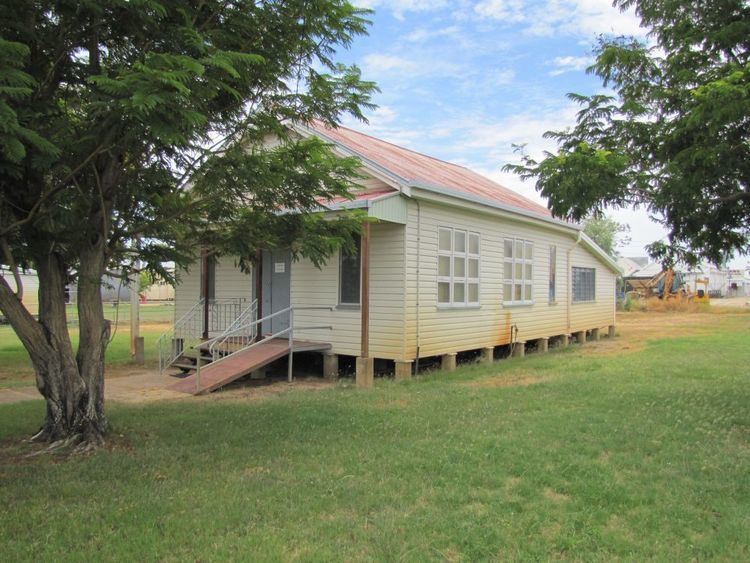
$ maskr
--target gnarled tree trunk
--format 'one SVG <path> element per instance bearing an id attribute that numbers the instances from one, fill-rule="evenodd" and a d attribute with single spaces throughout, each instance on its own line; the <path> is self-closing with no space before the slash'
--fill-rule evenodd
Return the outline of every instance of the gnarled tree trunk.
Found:
<path id="1" fill-rule="evenodd" d="M 81 261 L 81 269 L 86 274 L 80 276 L 78 294 L 80 337 L 78 352 L 74 354 L 67 323 L 65 296 L 68 269 L 59 256 L 53 253 L 39 255 L 35 260 L 39 281 L 39 314 L 36 320 L 26 309 L 5 280 L 0 277 L 0 307 L 28 352 L 36 374 L 36 385 L 46 402 L 46 416 L 41 428 L 32 439 L 62 444 L 81 444 L 86 447 L 99 445 L 102 441 L 107 425 L 104 409 L 104 357 L 109 335 L 109 323 L 104 319 L 100 288 L 104 257 L 102 248 L 87 250 Z"/>

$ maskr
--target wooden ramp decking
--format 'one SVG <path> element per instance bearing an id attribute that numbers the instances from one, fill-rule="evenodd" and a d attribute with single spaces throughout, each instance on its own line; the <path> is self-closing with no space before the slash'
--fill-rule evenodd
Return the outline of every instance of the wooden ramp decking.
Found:
<path id="1" fill-rule="evenodd" d="M 271 338 L 263 341 L 251 348 L 236 353 L 226 358 L 201 368 L 199 381 L 196 372 L 167 387 L 171 390 L 196 395 L 209 393 L 226 385 L 288 354 L 289 350 L 289 339 L 277 338 Z M 294 352 L 324 351 L 331 348 L 331 344 L 299 340 L 293 341 Z"/>

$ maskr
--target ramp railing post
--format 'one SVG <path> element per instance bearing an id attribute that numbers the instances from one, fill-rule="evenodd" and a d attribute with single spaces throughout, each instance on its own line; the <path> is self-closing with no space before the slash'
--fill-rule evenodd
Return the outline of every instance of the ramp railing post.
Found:
<path id="1" fill-rule="evenodd" d="M 196 394 L 199 392 L 200 388 L 201 369 L 202 359 L 202 353 L 199 347 L 198 352 L 197 362 L 196 379 Z"/>
<path id="2" fill-rule="evenodd" d="M 292 308 L 290 308 L 289 313 L 289 323 L 288 342 L 289 348 L 288 371 L 288 381 L 290 384 L 293 380 L 293 338 L 294 316 L 294 312 Z"/>

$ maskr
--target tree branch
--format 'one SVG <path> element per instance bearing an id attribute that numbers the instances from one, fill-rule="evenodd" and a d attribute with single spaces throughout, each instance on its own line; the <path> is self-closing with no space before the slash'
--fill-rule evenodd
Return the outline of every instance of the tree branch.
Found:
<path id="1" fill-rule="evenodd" d="M 15 294 L 19 301 L 23 301 L 23 285 L 18 266 L 14 259 L 10 248 L 5 238 L 0 238 L 0 246 L 2 250 L 4 258 L 14 277 L 16 288 Z"/>
<path id="2" fill-rule="evenodd" d="M 16 229 L 33 220 L 40 210 L 43 204 L 52 197 L 61 191 L 67 186 L 67 182 L 74 178 L 76 174 L 82 170 L 92 159 L 105 150 L 103 145 L 100 145 L 82 162 L 62 179 L 58 184 L 46 192 L 41 194 L 39 198 L 25 217 L 16 221 L 3 229 L 0 233 L 0 237 L 4 237 Z"/>
<path id="3" fill-rule="evenodd" d="M 714 198 L 708 200 L 709 203 L 731 203 L 739 201 L 744 199 L 750 201 L 750 191 L 744 191 L 738 192 L 725 196 Z"/>

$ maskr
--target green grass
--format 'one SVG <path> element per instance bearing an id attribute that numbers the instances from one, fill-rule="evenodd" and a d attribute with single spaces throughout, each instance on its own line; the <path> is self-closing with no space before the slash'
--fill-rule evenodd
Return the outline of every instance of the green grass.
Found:
<path id="1" fill-rule="evenodd" d="M 327 391 L 295 391 L 260 401 L 206 399 L 137 406 L 109 405 L 117 446 L 89 457 L 53 462 L 45 458 L 19 459 L 11 441 L 31 433 L 43 415 L 41 402 L 0 407 L 0 439 L 7 443 L 0 465 L 0 535 L 5 559 L 131 560 L 437 560 L 538 559 L 613 560 L 749 560 L 750 548 L 750 317 L 718 316 L 713 334 L 650 342 L 642 351 L 616 355 L 588 354 L 575 350 L 426 376 L 402 383 L 379 381 L 374 390 L 361 391 L 343 385 Z"/>
<path id="2" fill-rule="evenodd" d="M 26 351 L 10 326 L 4 324 L 0 329 L 0 388 L 15 387 L 33 385 L 33 369 Z M 107 363 L 111 368 L 126 365 L 131 361 L 129 324 L 130 320 L 130 312 L 128 304 L 122 303 L 117 314 L 116 308 L 111 305 L 105 305 L 105 314 L 113 323 L 114 337 L 107 350 Z M 141 335 L 145 340 L 146 364 L 154 364 L 157 360 L 155 344 L 158 337 L 170 328 L 174 311 L 173 305 L 143 305 L 140 310 L 141 324 Z M 68 316 L 72 341 L 74 346 L 78 346 L 77 316 L 74 307 L 68 305 Z M 114 324 L 117 319 L 117 330 Z"/>

